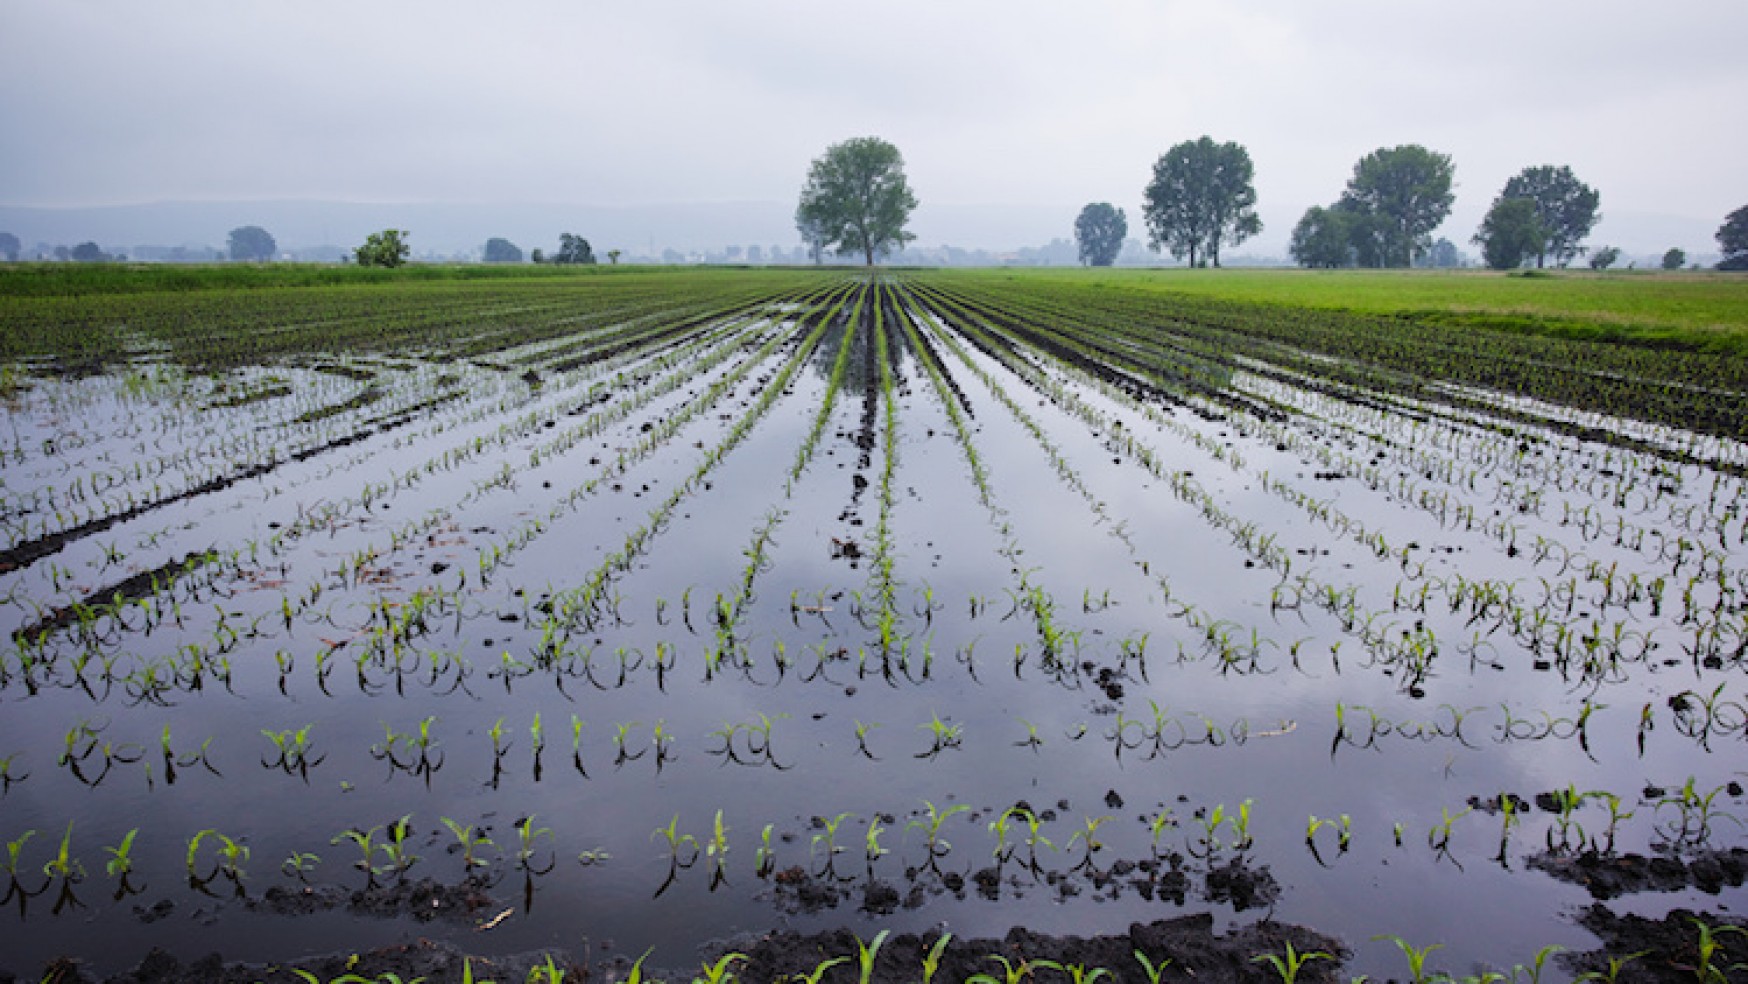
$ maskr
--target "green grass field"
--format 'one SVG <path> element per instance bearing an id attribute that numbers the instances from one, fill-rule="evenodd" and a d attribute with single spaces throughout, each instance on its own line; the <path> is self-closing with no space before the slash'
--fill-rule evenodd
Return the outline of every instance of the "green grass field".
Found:
<path id="1" fill-rule="evenodd" d="M 1186 270 L 987 269 L 943 271 L 946 275 L 980 279 L 1009 278 L 1146 294 L 1169 294 L 1271 306 L 1345 311 L 1461 327 L 1586 339 L 1662 348 L 1748 353 L 1748 275 L 1709 272 L 1549 271 L 1526 276 L 1484 271 L 1234 269 Z M 521 265 L 412 265 L 394 270 L 337 265 L 279 264 L 222 264 L 195 266 L 128 264 L 0 264 L 0 297 L 89 297 L 118 294 L 483 280 L 556 279 L 648 272 L 656 268 L 621 266 L 562 267 Z M 700 268 L 697 272 L 733 277 L 736 268 Z"/>
<path id="2" fill-rule="evenodd" d="M 1489 271 L 1175 269 L 1171 270 L 1060 270 L 1015 272 L 1017 276 L 1053 278 L 1122 290 L 1177 294 L 1288 307 L 1339 310 L 1501 330 L 1577 337 L 1662 347 L 1726 349 L 1748 353 L 1748 276 L 1710 272 L 1612 272 L 1547 271 L 1545 275 L 1515 276 Z"/>

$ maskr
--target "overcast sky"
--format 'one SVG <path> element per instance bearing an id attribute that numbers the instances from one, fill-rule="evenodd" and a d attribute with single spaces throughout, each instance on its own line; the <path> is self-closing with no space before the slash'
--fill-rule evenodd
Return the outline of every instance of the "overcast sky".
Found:
<path id="1" fill-rule="evenodd" d="M 794 201 L 810 160 L 841 138 L 878 134 L 901 148 L 929 238 L 976 246 L 974 231 L 927 228 L 929 204 L 1059 205 L 1070 218 L 1084 202 L 1106 200 L 1127 208 L 1134 234 L 1152 162 L 1174 143 L 1204 135 L 1246 145 L 1255 162 L 1264 247 L 1283 242 L 1305 207 L 1334 200 L 1359 157 L 1378 147 L 1418 142 L 1455 158 L 1458 204 L 1443 233 L 1463 245 L 1504 180 L 1528 164 L 1567 164 L 1601 193 L 1602 209 L 1624 232 L 1639 216 L 1691 222 L 1705 237 L 1748 199 L 1748 3 L 1743 0 L 1448 0 L 1438 4 L 1406 0 L 693 0 L 444 2 L 440 0 L 0 0 L 0 204 L 22 206 L 295 198 L 374 202 L 560 202 L 612 205 L 709 201 Z"/>

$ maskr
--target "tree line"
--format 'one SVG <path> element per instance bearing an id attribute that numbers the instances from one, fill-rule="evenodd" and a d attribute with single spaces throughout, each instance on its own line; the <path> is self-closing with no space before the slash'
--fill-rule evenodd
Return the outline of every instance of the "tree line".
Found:
<path id="1" fill-rule="evenodd" d="M 1296 263 L 1309 268 L 1408 267 L 1435 248 L 1430 234 L 1447 219 L 1453 204 L 1454 165 L 1449 155 L 1410 144 L 1374 150 L 1359 160 L 1339 197 L 1329 206 L 1310 206 L 1293 229 L 1288 250 Z M 1260 233 L 1252 161 L 1244 146 L 1205 136 L 1175 145 L 1156 161 L 1142 201 L 1149 246 L 1197 267 L 1220 266 L 1221 251 Z M 834 145 L 812 163 L 795 214 L 795 225 L 815 264 L 828 252 L 860 256 L 868 266 L 915 238 L 905 227 L 918 201 L 908 185 L 899 149 L 878 137 L 858 137 Z M 1565 166 L 1529 166 L 1506 182 L 1473 238 L 1489 268 L 1512 269 L 1533 261 L 1539 269 L 1551 261 L 1561 268 L 1588 252 L 1590 267 L 1604 270 L 1620 258 L 1617 247 L 1588 248 L 1583 242 L 1600 219 L 1600 195 Z M 1073 227 L 1079 258 L 1087 266 L 1109 266 L 1116 260 L 1129 230 L 1125 213 L 1105 201 L 1084 206 Z M 353 253 L 359 265 L 395 267 L 410 258 L 406 231 L 391 229 L 372 234 Z M 1724 255 L 1719 270 L 1748 270 L 1748 205 L 1729 214 L 1715 235 Z M 231 230 L 227 250 L 232 260 L 265 261 L 278 254 L 273 236 L 256 225 Z M 591 264 L 598 262 L 588 239 L 565 232 L 554 255 L 532 250 L 534 263 Z M 504 238 L 491 238 L 482 250 L 485 262 L 521 263 L 523 251 Z M 67 252 L 66 260 L 115 260 L 89 242 Z M 20 247 L 16 236 L 0 231 L 0 255 L 15 261 Z M 1686 263 L 1685 251 L 1672 247 L 1661 260 L 1665 269 L 1678 269 Z M 621 252 L 609 249 L 606 257 L 616 265 Z M 1441 251 L 1454 254 L 1454 247 L 1440 240 Z"/>
<path id="2" fill-rule="evenodd" d="M 1335 203 L 1308 208 L 1293 230 L 1288 252 L 1306 268 L 1407 267 L 1433 250 L 1432 234 L 1452 211 L 1455 168 L 1450 156 L 1413 143 L 1375 150 L 1360 159 Z M 1252 161 L 1244 146 L 1205 136 L 1173 146 L 1156 161 L 1142 201 L 1149 246 L 1197 267 L 1219 266 L 1222 250 L 1260 233 Z M 873 136 L 833 144 L 811 167 L 795 214 L 796 227 L 817 263 L 826 251 L 858 256 L 868 265 L 914 238 L 904 227 L 917 202 L 904 176 L 902 156 L 894 145 Z M 1620 257 L 1617 247 L 1585 247 L 1584 241 L 1599 220 L 1600 195 L 1565 166 L 1528 166 L 1505 184 L 1473 238 L 1490 268 L 1511 269 L 1527 264 L 1565 266 L 1588 252 L 1592 268 L 1605 269 Z M 1087 203 L 1075 220 L 1074 234 L 1082 264 L 1111 266 L 1129 232 L 1125 213 L 1107 202 Z M 1719 269 L 1748 269 L 1748 208 L 1731 213 L 1716 235 L 1725 256 Z M 1687 258 L 1674 248 L 1662 259 L 1664 268 L 1679 268 Z"/>

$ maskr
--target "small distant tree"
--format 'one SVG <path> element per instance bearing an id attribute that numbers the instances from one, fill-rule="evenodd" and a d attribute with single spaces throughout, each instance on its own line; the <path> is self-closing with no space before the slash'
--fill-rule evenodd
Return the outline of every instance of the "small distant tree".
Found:
<path id="1" fill-rule="evenodd" d="M 1662 270 L 1680 270 L 1686 263 L 1686 252 L 1680 248 L 1672 247 L 1662 257 L 1661 264 Z"/>
<path id="2" fill-rule="evenodd" d="M 1603 246 L 1592 251 L 1589 260 L 1589 265 L 1592 270 L 1600 271 L 1605 270 L 1618 261 L 1621 252 L 1619 248 L 1611 246 Z"/>
<path id="3" fill-rule="evenodd" d="M 88 241 L 77 245 L 70 251 L 70 258 L 77 262 L 97 262 L 106 261 L 110 259 L 95 242 Z"/>
<path id="4" fill-rule="evenodd" d="M 404 230 L 388 229 L 368 235 L 365 243 L 354 250 L 355 262 L 361 266 L 372 266 L 395 268 L 404 264 L 410 256 L 410 247 L 404 239 L 410 234 Z"/>
<path id="5" fill-rule="evenodd" d="M 567 265 L 594 265 L 597 261 L 592 247 L 586 238 L 566 232 L 561 234 L 559 251 L 552 257 L 551 263 Z"/>
<path id="6" fill-rule="evenodd" d="M 1509 180 L 1502 191 L 1502 196 L 1528 198 L 1534 202 L 1538 220 L 1545 234 L 1544 247 L 1536 254 L 1536 265 L 1540 269 L 1550 257 L 1562 268 L 1583 250 L 1581 243 L 1601 217 L 1598 213 L 1599 194 L 1575 176 L 1570 167 L 1545 165 L 1527 168 Z"/>
<path id="7" fill-rule="evenodd" d="M 17 236 L 9 232 L 0 232 L 0 256 L 4 256 L 6 262 L 15 262 L 18 258 L 22 245 Z"/>
<path id="8" fill-rule="evenodd" d="M 531 250 L 530 259 L 533 264 L 541 264 L 545 262 L 545 257 L 543 251 L 539 248 L 535 248 Z"/>
<path id="9" fill-rule="evenodd" d="M 275 238 L 260 226 L 248 225 L 231 230 L 228 237 L 228 254 L 231 260 L 242 262 L 264 262 L 272 259 L 278 254 Z"/>
<path id="10" fill-rule="evenodd" d="M 611 249 L 607 253 L 611 265 L 617 265 L 621 256 L 623 255 L 622 250 L 616 249 Z"/>
<path id="11" fill-rule="evenodd" d="M 1489 267 L 1496 270 L 1514 269 L 1524 264 L 1527 259 L 1541 255 L 1546 247 L 1548 235 L 1538 216 L 1535 201 L 1531 198 L 1502 196 L 1494 201 L 1473 241 L 1482 247 L 1483 257 Z"/>
<path id="12" fill-rule="evenodd" d="M 1744 206 L 1731 213 L 1717 231 L 1715 237 L 1724 255 L 1722 260 L 1716 267 L 1720 270 L 1748 270 L 1748 206 Z"/>
<path id="13" fill-rule="evenodd" d="M 491 238 L 486 242 L 483 252 L 483 261 L 490 263 L 520 263 L 523 259 L 523 254 L 521 249 L 507 239 L 499 238 Z"/>
<path id="14" fill-rule="evenodd" d="M 1289 252 L 1296 262 L 1305 267 L 1331 269 L 1353 266 L 1356 261 L 1356 252 L 1352 244 L 1352 214 L 1338 207 L 1327 208 L 1314 206 L 1306 211 L 1294 229 L 1290 241 Z"/>
<path id="15" fill-rule="evenodd" d="M 1168 250 L 1174 258 L 1187 258 L 1192 267 L 1209 264 L 1218 267 L 1221 247 L 1225 243 L 1237 245 L 1263 228 L 1254 210 L 1253 165 L 1246 149 L 1237 143 L 1216 144 L 1209 136 L 1177 144 L 1155 162 L 1152 179 L 1144 193 L 1143 210 L 1152 248 Z"/>
<path id="16" fill-rule="evenodd" d="M 1075 236 L 1078 246 L 1078 259 L 1083 264 L 1098 267 L 1111 266 L 1121 251 L 1128 229 L 1124 211 L 1107 203 L 1101 202 L 1084 205 L 1075 222 Z"/>
<path id="17" fill-rule="evenodd" d="M 816 238 L 820 249 L 833 248 L 841 255 L 861 254 L 868 266 L 916 237 L 904 228 L 917 203 L 904 174 L 902 155 L 894 145 L 877 137 L 862 137 L 829 146 L 824 154 L 812 162 L 797 208 L 795 222 L 804 239 Z"/>
<path id="18" fill-rule="evenodd" d="M 1417 265 L 1428 268 L 1441 269 L 1455 268 L 1462 265 L 1462 257 L 1458 247 L 1447 238 L 1439 237 L 1419 260 Z"/>

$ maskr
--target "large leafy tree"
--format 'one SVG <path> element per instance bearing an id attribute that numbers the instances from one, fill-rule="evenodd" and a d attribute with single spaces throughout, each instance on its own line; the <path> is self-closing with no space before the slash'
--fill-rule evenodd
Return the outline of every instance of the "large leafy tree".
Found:
<path id="1" fill-rule="evenodd" d="M 409 233 L 404 230 L 387 229 L 380 232 L 369 234 L 365 243 L 354 250 L 355 261 L 361 266 L 377 266 L 393 268 L 404 264 L 410 255 L 410 247 L 404 239 Z"/>
<path id="2" fill-rule="evenodd" d="M 813 161 L 795 215 L 796 226 L 805 241 L 821 250 L 831 248 L 841 255 L 861 254 L 867 264 L 916 238 L 904 228 L 917 203 L 904 175 L 902 155 L 894 145 L 875 137 L 855 138 L 830 146 L 822 156 Z"/>
<path id="3" fill-rule="evenodd" d="M 271 260 L 277 253 L 277 245 L 273 236 L 260 226 L 248 225 L 231 230 L 228 237 L 228 256 L 235 261 L 253 261 L 257 262 Z"/>
<path id="4" fill-rule="evenodd" d="M 1534 203 L 1537 217 L 1546 235 L 1544 246 L 1536 255 L 1537 267 L 1543 267 L 1550 256 L 1559 266 L 1564 267 L 1583 250 L 1581 243 L 1600 219 L 1598 212 L 1599 194 L 1576 177 L 1569 166 L 1544 165 L 1526 168 L 1507 182 L 1502 193 L 1502 197 L 1531 199 Z"/>
<path id="5" fill-rule="evenodd" d="M 1108 203 L 1101 202 L 1084 205 L 1075 222 L 1075 234 L 1080 262 L 1093 266 L 1111 266 L 1121 251 L 1127 232 L 1127 224 L 1124 212 Z"/>
<path id="6" fill-rule="evenodd" d="M 1363 266 L 1409 267 L 1416 254 L 1430 246 L 1430 233 L 1446 219 L 1455 200 L 1451 189 L 1455 170 L 1449 156 L 1413 144 L 1390 148 L 1380 148 L 1359 160 L 1341 198 L 1341 206 L 1368 218 L 1363 234 L 1354 241 Z"/>
<path id="7" fill-rule="evenodd" d="M 1261 222 L 1254 210 L 1253 166 L 1247 151 L 1235 142 L 1216 144 L 1209 136 L 1175 145 L 1155 162 L 1152 180 L 1146 188 L 1143 210 L 1153 249 L 1166 248 L 1174 258 L 1188 258 L 1191 267 L 1218 263 L 1223 243 L 1238 244 L 1261 230 Z"/>
<path id="8" fill-rule="evenodd" d="M 1748 205 L 1731 212 L 1717 231 L 1715 236 L 1724 255 L 1717 268 L 1721 270 L 1748 270 Z"/>
<path id="9" fill-rule="evenodd" d="M 1528 258 L 1541 256 L 1547 248 L 1548 234 L 1540 219 L 1535 201 L 1531 198 L 1502 195 L 1494 201 L 1473 241 L 1482 247 L 1483 257 L 1489 267 L 1497 271 L 1519 268 Z"/>

